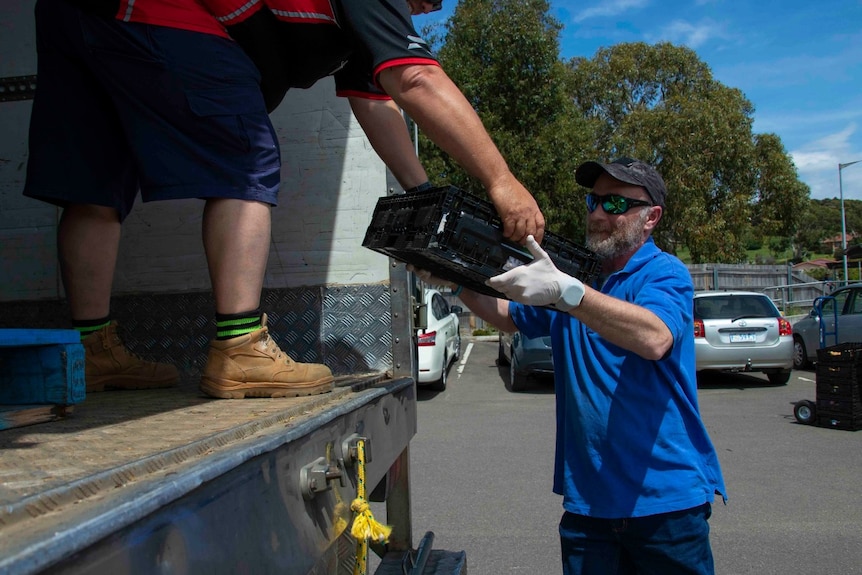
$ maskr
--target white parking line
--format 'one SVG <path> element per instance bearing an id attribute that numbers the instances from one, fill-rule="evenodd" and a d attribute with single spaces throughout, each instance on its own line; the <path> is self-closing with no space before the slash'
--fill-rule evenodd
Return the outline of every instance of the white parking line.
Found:
<path id="1" fill-rule="evenodd" d="M 813 380 L 805 377 L 800 376 L 797 376 L 798 379 L 802 381 L 810 382 L 814 382 L 817 380 Z"/>
<path id="2" fill-rule="evenodd" d="M 467 345 L 467 346 L 458 365 L 457 372 L 459 378 L 462 373 L 473 346 L 472 342 Z"/>

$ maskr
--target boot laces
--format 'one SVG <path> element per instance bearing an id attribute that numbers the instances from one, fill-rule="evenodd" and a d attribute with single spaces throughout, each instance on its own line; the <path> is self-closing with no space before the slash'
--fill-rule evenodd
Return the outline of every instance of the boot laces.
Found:
<path id="1" fill-rule="evenodd" d="M 287 354 L 283 352 L 280 347 L 270 336 L 267 329 L 264 333 L 263 338 L 263 342 L 268 352 L 276 358 L 276 361 L 282 362 L 286 365 L 290 365 L 293 360 Z"/>
<path id="2" fill-rule="evenodd" d="M 122 351 L 120 352 L 131 358 L 140 362 L 144 362 L 145 361 L 142 357 L 131 351 L 127 348 L 123 342 L 119 337 L 116 332 L 112 332 L 110 336 L 107 339 L 108 342 L 111 348 L 118 347 Z"/>

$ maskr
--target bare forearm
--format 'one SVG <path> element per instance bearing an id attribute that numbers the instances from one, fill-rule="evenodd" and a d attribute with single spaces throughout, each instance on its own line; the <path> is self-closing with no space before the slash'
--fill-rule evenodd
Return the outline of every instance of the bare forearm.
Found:
<path id="1" fill-rule="evenodd" d="M 363 98 L 349 97 L 349 101 L 354 114 L 377 154 L 392 172 L 403 188 L 408 189 L 428 181 L 427 174 L 418 159 L 401 111 L 392 100 L 374 100 Z"/>
<path id="2" fill-rule="evenodd" d="M 441 68 L 434 66 L 391 67 L 380 74 L 380 81 L 384 88 L 420 127 L 427 136 L 451 156 L 469 173 L 480 180 L 486 187 L 491 187 L 498 178 L 511 175 L 507 165 L 485 130 L 478 116 L 458 89 Z"/>
<path id="3" fill-rule="evenodd" d="M 462 302 L 477 316 L 502 331 L 511 333 L 518 330 L 511 318 L 508 311 L 508 301 L 478 293 L 468 289 L 464 289 L 459 296 Z"/>
<path id="4" fill-rule="evenodd" d="M 581 305 L 573 309 L 569 313 L 608 341 L 622 348 L 633 352 L 647 359 L 657 360 L 663 358 L 673 344 L 672 334 L 663 321 L 652 312 L 645 308 L 604 294 L 587 286 Z"/>
<path id="5" fill-rule="evenodd" d="M 378 77 L 384 89 L 417 123 L 429 138 L 451 156 L 467 172 L 481 181 L 502 220 L 504 236 L 514 241 L 523 242 L 530 233 L 540 242 L 544 233 L 545 221 L 535 199 L 517 178 L 513 175 L 504 159 L 486 131 L 480 119 L 464 96 L 440 67 L 428 65 L 407 65 L 385 69 Z"/>

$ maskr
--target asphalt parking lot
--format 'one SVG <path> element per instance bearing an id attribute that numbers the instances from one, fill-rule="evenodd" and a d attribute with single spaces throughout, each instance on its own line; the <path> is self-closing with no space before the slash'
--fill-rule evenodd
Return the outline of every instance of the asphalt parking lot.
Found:
<path id="1" fill-rule="evenodd" d="M 722 374 L 699 379 L 701 411 L 719 455 L 730 497 L 727 505 L 717 501 L 710 524 L 717 573 L 724 575 L 805 573 L 862 574 L 862 433 L 797 424 L 793 415 L 793 403 L 801 399 L 815 399 L 815 371 L 798 371 L 785 386 L 771 386 L 762 374 Z M 469 354 L 451 371 L 448 390 L 440 394 L 419 390 L 419 432 L 412 442 L 414 537 L 420 538 L 426 528 L 436 532 L 435 548 L 466 549 L 471 575 L 513 573 L 548 575 L 560 573 L 557 525 L 561 513 L 560 498 L 549 491 L 553 459 L 553 383 L 541 382 L 525 393 L 508 393 L 504 386 L 505 371 L 496 368 L 497 342 L 465 339 L 465 346 L 472 343 Z"/>
<path id="2" fill-rule="evenodd" d="M 718 375 L 700 378 L 699 384 L 702 415 L 718 451 L 730 497 L 728 505 L 716 510 L 712 521 L 713 543 L 721 573 L 820 573 L 853 574 L 862 573 L 862 439 L 862 433 L 798 424 L 793 416 L 793 404 L 800 399 L 816 399 L 815 371 L 795 371 L 786 386 L 771 386 L 761 374 Z"/>

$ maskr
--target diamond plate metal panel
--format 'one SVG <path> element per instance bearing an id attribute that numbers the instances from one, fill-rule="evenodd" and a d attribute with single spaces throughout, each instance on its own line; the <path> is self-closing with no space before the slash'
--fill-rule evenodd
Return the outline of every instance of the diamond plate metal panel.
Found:
<path id="1" fill-rule="evenodd" d="M 321 286 L 287 289 L 268 289 L 263 291 L 261 309 L 267 314 L 271 335 L 296 361 L 326 363 L 336 375 L 390 371 L 392 366 L 390 293 L 387 285 L 356 285 L 352 286 Z M 191 376 L 198 376 L 205 363 L 208 343 L 214 336 L 214 304 L 210 292 L 176 294 L 143 294 L 112 298 L 112 314 L 119 324 L 120 333 L 130 350 L 147 359 L 172 363 Z M 68 310 L 62 300 L 29 302 L 0 302 L 0 328 L 24 328 L 43 329 L 68 327 Z"/>

